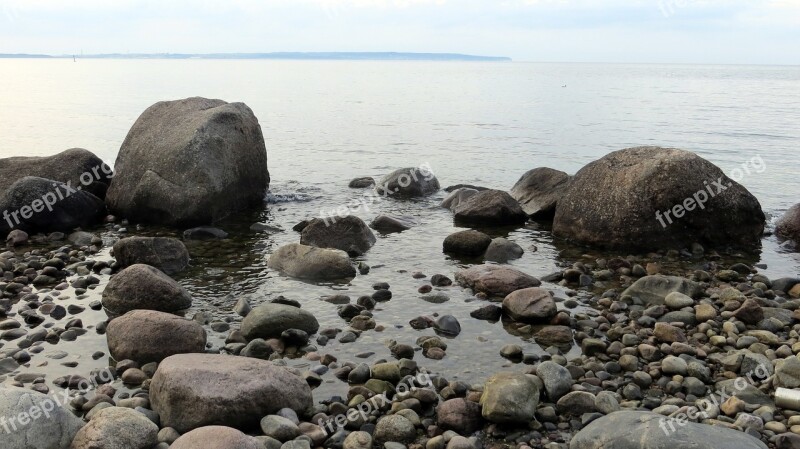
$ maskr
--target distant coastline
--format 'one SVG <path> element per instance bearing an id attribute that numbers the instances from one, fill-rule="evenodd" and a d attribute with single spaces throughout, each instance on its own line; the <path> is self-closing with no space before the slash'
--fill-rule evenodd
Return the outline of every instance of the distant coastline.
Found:
<path id="1" fill-rule="evenodd" d="M 36 59 L 59 58 L 104 59 L 260 59 L 283 60 L 365 60 L 392 61 L 396 60 L 405 61 L 472 61 L 509 62 L 513 60 L 508 57 L 470 55 L 453 53 L 415 53 L 393 52 L 272 52 L 270 53 L 217 53 L 199 54 L 177 53 L 122 53 L 79 55 L 12 54 L 0 54 L 0 58 L 9 59 Z"/>

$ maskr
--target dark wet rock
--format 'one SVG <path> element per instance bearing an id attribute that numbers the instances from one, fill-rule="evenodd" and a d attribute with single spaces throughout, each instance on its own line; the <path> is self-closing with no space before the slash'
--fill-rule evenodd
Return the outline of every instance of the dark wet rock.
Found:
<path id="1" fill-rule="evenodd" d="M 644 249 L 681 248 L 696 241 L 706 247 L 736 245 L 750 247 L 758 244 L 765 226 L 765 216 L 757 199 L 739 184 L 728 178 L 718 167 L 693 153 L 687 151 L 654 147 L 637 147 L 614 152 L 586 166 L 575 175 L 563 198 L 559 201 L 553 224 L 553 234 L 581 243 L 599 246 Z M 693 198 L 699 192 L 704 192 L 707 200 L 700 209 L 697 204 L 701 197 Z M 720 182 L 724 190 L 717 193 L 716 182 Z M 694 204 L 684 209 L 688 197 Z M 680 205 L 682 212 L 675 213 L 676 205 Z M 709 195 L 707 189 L 711 189 L 714 195 Z"/>
<path id="2" fill-rule="evenodd" d="M 538 323 L 549 321 L 557 313 L 557 309 L 555 301 L 550 292 L 541 288 L 533 287 L 515 291 L 506 296 L 502 303 L 503 311 L 515 321 Z"/>
<path id="3" fill-rule="evenodd" d="M 402 216 L 398 217 L 396 216 L 380 215 L 373 219 L 369 226 L 373 229 L 382 233 L 393 233 L 400 232 L 413 228 L 417 223 L 413 217 L 407 216 Z"/>
<path id="4" fill-rule="evenodd" d="M 265 446 L 260 443 L 256 438 L 249 436 L 234 428 L 222 426 L 206 426 L 191 431 L 177 438 L 169 447 L 171 449 L 196 449 L 200 448 L 213 449 L 264 449 Z"/>
<path id="5" fill-rule="evenodd" d="M 443 287 L 452 285 L 452 280 L 448 277 L 444 275 L 440 274 L 435 274 L 431 277 L 430 281 L 433 286 L 439 287 Z"/>
<path id="6" fill-rule="evenodd" d="M 512 188 L 510 192 L 511 196 L 518 201 L 523 210 L 533 219 L 548 219 L 554 217 L 557 203 L 565 194 L 571 179 L 569 175 L 563 172 L 549 168 L 542 167 L 533 169 L 525 173 Z"/>
<path id="7" fill-rule="evenodd" d="M 793 240 L 800 243 L 800 204 L 796 204 L 789 209 L 779 220 L 774 231 L 779 237 Z"/>
<path id="8" fill-rule="evenodd" d="M 107 337 L 109 349 L 113 358 L 117 360 L 129 359 L 143 364 L 151 362 L 158 362 L 171 355 L 187 353 L 197 353 L 205 351 L 206 333 L 202 325 L 193 320 L 188 320 L 171 314 L 149 310 L 135 310 L 112 320 L 107 327 Z"/>
<path id="9" fill-rule="evenodd" d="M 0 211 L 8 212 L 8 216 L 4 215 L 0 221 L 0 232 L 6 233 L 14 229 L 20 229 L 29 233 L 38 232 L 67 231 L 79 227 L 86 227 L 100 222 L 105 213 L 105 206 L 102 200 L 89 192 L 48 179 L 28 176 L 19 179 L 6 190 L 0 192 Z"/>
<path id="10" fill-rule="evenodd" d="M 279 338 L 283 332 L 289 329 L 298 329 L 314 335 L 319 328 L 319 324 L 314 315 L 307 311 L 296 307 L 274 303 L 268 303 L 255 307 L 242 322 L 241 333 L 249 340 L 256 338 Z"/>
<path id="11" fill-rule="evenodd" d="M 6 246 L 11 247 L 18 246 L 26 244 L 28 242 L 29 236 L 26 232 L 19 229 L 15 229 L 10 231 L 6 239 Z"/>
<path id="12" fill-rule="evenodd" d="M 189 293 L 177 282 L 156 268 L 149 265 L 137 264 L 130 266 L 113 276 L 102 293 L 102 305 L 113 313 L 122 314 L 135 309 L 145 309 L 166 312 L 173 312 L 189 308 L 193 302 Z"/>
<path id="13" fill-rule="evenodd" d="M 47 419 L 32 420 L 28 425 L 18 427 L 16 431 L 3 432 L 2 447 L 13 449 L 19 448 L 32 449 L 67 449 L 83 424 L 82 420 L 71 413 L 68 408 L 50 406 L 54 405 L 52 397 L 44 394 L 25 389 L 5 385 L 0 391 L 0 416 L 7 419 L 20 416 L 24 413 L 30 414 L 32 408 L 45 406 L 51 410 Z"/>
<path id="14" fill-rule="evenodd" d="M 376 290 L 371 296 L 372 299 L 377 302 L 385 302 L 391 300 L 391 299 L 393 295 L 391 291 L 389 290 Z"/>
<path id="15" fill-rule="evenodd" d="M 360 178 L 355 178 L 350 181 L 348 185 L 349 188 L 368 188 L 374 186 L 376 183 L 374 178 L 370 177 L 358 177 Z"/>
<path id="16" fill-rule="evenodd" d="M 113 247 L 114 256 L 121 267 L 126 267 L 136 264 L 146 264 L 157 268 L 167 274 L 175 274 L 186 268 L 189 263 L 189 254 L 185 245 L 179 239 L 164 237 L 137 237 L 124 238 L 115 243 Z"/>
<path id="17" fill-rule="evenodd" d="M 490 304 L 481 307 L 471 312 L 470 315 L 473 318 L 481 320 L 496 321 L 500 320 L 502 313 L 502 308 L 496 305 Z"/>
<path id="18" fill-rule="evenodd" d="M 503 238 L 496 238 L 491 241 L 484 254 L 484 260 L 500 263 L 506 263 L 511 260 L 520 259 L 524 253 L 524 250 L 516 243 Z"/>
<path id="19" fill-rule="evenodd" d="M 311 220 L 301 233 L 300 244 L 323 248 L 329 248 L 342 250 L 353 256 L 361 255 L 368 251 L 376 242 L 376 238 L 368 226 L 359 217 L 349 215 L 344 217 L 318 218 Z"/>
<path id="20" fill-rule="evenodd" d="M 268 263 L 269 267 L 280 271 L 290 276 L 303 279 L 322 280 L 335 280 L 355 277 L 356 271 L 346 252 L 342 251 L 315 247 L 294 243 L 279 247 L 270 257 Z"/>
<path id="21" fill-rule="evenodd" d="M 448 209 L 454 211 L 458 206 L 464 202 L 469 198 L 479 192 L 478 190 L 470 188 L 459 188 L 449 193 L 440 204 L 440 206 Z"/>
<path id="22" fill-rule="evenodd" d="M 103 199 L 113 173 L 110 167 L 90 151 L 79 148 L 72 148 L 51 156 L 43 157 L 13 157 L 0 159 L 0 192 L 7 190 L 10 186 L 23 177 L 32 176 L 69 184 L 73 188 L 81 186 L 82 190 L 86 190 L 99 198 Z"/>
<path id="23" fill-rule="evenodd" d="M 628 296 L 639 299 L 644 303 L 648 305 L 659 305 L 663 304 L 667 295 L 674 292 L 678 292 L 692 298 L 697 298 L 703 293 L 703 289 L 701 285 L 685 278 L 676 276 L 672 276 L 655 275 L 641 278 L 623 292 L 621 296 Z"/>
<path id="24" fill-rule="evenodd" d="M 94 415 L 89 423 L 79 431 L 69 449 L 93 449 L 97 448 L 110 449 L 151 449 L 157 442 L 158 426 L 152 422 L 143 414 L 130 408 L 118 407 L 109 407 L 101 410 Z"/>
<path id="25" fill-rule="evenodd" d="M 107 194 L 107 203 L 110 209 L 117 214 L 134 220 L 181 226 L 212 223 L 240 210 L 262 204 L 270 179 L 267 167 L 267 154 L 260 126 L 251 109 L 244 104 L 195 97 L 182 100 L 159 102 L 147 109 L 133 125 L 121 147 L 115 163 L 116 173 Z"/>
<path id="26" fill-rule="evenodd" d="M 428 196 L 440 190 L 440 185 L 438 180 L 430 170 L 426 167 L 411 167 L 399 169 L 383 177 L 378 183 L 375 190 L 382 195 L 397 198 L 410 198 Z"/>
<path id="27" fill-rule="evenodd" d="M 506 192 L 498 190 L 485 190 L 477 193 L 471 196 L 466 200 L 462 202 L 453 210 L 455 219 L 460 222 L 499 225 L 524 223 L 528 217 L 516 201 Z"/>
<path id="28" fill-rule="evenodd" d="M 481 408 L 477 403 L 461 398 L 455 398 L 443 402 L 436 408 L 437 418 L 437 424 L 442 428 L 446 430 L 452 430 L 464 435 L 469 435 L 480 429 L 483 424 L 481 413 Z"/>
<path id="29" fill-rule="evenodd" d="M 532 287 L 537 287 L 542 284 L 539 280 L 518 270 L 506 266 L 502 266 L 483 264 L 485 265 L 479 265 L 457 272 L 454 279 L 463 287 L 470 288 L 476 292 L 482 292 L 489 296 L 505 296 L 517 290 Z"/>
<path id="30" fill-rule="evenodd" d="M 484 385 L 484 390 L 480 400 L 482 408 L 482 416 L 490 422 L 501 424 L 527 424 L 534 420 L 535 414 L 539 401 L 539 385 L 528 375 L 517 373 L 498 373 L 489 378 Z"/>
<path id="31" fill-rule="evenodd" d="M 443 315 L 436 319 L 434 325 L 434 329 L 438 332 L 450 336 L 457 336 L 461 331 L 461 327 L 459 322 L 454 316 L 450 315 Z"/>
<path id="32" fill-rule="evenodd" d="M 287 407 L 300 413 L 313 404 L 310 387 L 303 379 L 284 368 L 276 366 L 267 361 L 243 357 L 206 354 L 186 354 L 169 357 L 160 364 L 151 384 L 150 395 L 153 410 L 160 414 L 162 425 L 174 428 L 180 432 L 184 432 L 207 425 L 222 425 L 243 429 L 253 428 L 265 416 Z"/>
<path id="33" fill-rule="evenodd" d="M 211 240 L 218 239 L 220 240 L 228 238 L 228 233 L 221 229 L 209 226 L 201 226 L 185 230 L 183 233 L 183 238 L 189 240 Z"/>
<path id="34" fill-rule="evenodd" d="M 464 230 L 449 235 L 443 242 L 443 252 L 468 256 L 478 256 L 483 254 L 492 241 L 491 237 L 481 232 L 473 230 Z"/>
<path id="35" fill-rule="evenodd" d="M 619 411 L 595 420 L 575 435 L 570 443 L 570 449 L 600 449 L 604 448 L 625 449 L 651 449 L 671 447 L 678 448 L 714 449 L 721 448 L 752 449 L 766 449 L 767 446 L 751 436 L 738 431 L 722 427 L 683 421 L 680 425 L 674 424 L 670 427 L 664 416 L 657 413 L 633 411 Z M 663 425 L 667 425 L 667 430 L 663 430 Z"/>

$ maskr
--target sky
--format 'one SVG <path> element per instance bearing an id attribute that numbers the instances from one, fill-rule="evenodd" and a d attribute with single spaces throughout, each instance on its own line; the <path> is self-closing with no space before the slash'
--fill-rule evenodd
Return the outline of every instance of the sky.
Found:
<path id="1" fill-rule="evenodd" d="M 0 53 L 88 54 L 107 53 L 193 53 L 306 51 L 368 51 L 445 52 L 512 57 L 517 61 L 656 63 L 800 64 L 800 0 L 103 0 L 0 0 Z"/>

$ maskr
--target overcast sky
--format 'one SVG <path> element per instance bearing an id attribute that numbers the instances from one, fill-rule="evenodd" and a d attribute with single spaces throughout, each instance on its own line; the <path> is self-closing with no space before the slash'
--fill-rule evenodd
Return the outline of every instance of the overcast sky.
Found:
<path id="1" fill-rule="evenodd" d="M 452 52 L 510 57 L 525 61 L 657 62 L 800 64 L 800 0 L 69 0 L 0 0 L 0 53 L 165 53 L 258 52 L 289 51 L 367 51 Z"/>

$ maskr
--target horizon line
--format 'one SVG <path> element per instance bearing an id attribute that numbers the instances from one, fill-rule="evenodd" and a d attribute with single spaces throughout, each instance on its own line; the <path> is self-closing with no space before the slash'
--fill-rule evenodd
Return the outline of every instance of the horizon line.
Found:
<path id="1" fill-rule="evenodd" d="M 158 53 L 116 53 L 80 54 L 48 54 L 26 53 L 0 53 L 0 58 L 43 59 L 81 58 L 86 59 L 271 59 L 310 60 L 450 60 L 473 61 L 512 61 L 512 58 L 503 56 L 490 56 L 453 53 L 407 52 L 376 52 L 277 52 L 183 53 L 162 52 Z"/>

